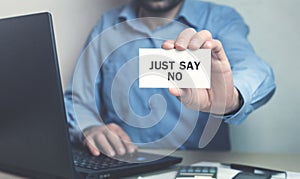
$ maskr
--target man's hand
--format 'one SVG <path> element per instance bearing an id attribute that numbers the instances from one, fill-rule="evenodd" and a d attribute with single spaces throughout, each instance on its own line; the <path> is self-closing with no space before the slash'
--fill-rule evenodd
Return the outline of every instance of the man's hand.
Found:
<path id="1" fill-rule="evenodd" d="M 192 50 L 203 49 L 212 49 L 212 60 L 211 83 L 211 89 L 202 89 L 190 88 L 182 89 L 170 88 L 169 91 L 172 95 L 176 96 L 184 105 L 191 109 L 200 111 L 205 112 L 210 112 L 216 114 L 224 114 L 232 112 L 239 108 L 239 94 L 236 88 L 234 87 L 232 73 L 230 65 L 222 45 L 220 41 L 213 39 L 211 34 L 209 31 L 205 30 L 198 32 L 191 28 L 188 28 L 181 32 L 175 41 L 173 40 L 168 40 L 163 43 L 162 48 L 167 49 L 174 49 L 181 51 L 188 49 Z M 210 111 L 213 104 L 214 108 Z"/>
<path id="2" fill-rule="evenodd" d="M 111 157 L 116 155 L 123 155 L 127 153 L 131 153 L 136 152 L 137 148 L 131 141 L 129 137 L 121 128 L 121 127 L 114 123 L 110 123 L 110 124 L 99 126 L 94 126 L 87 128 L 83 131 L 83 133 L 85 137 L 84 143 L 88 148 L 92 154 L 96 156 L 100 155 L 100 153 L 103 153 Z"/>

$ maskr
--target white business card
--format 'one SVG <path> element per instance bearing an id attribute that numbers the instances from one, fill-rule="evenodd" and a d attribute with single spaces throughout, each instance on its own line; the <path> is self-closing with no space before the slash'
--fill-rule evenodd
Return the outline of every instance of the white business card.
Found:
<path id="1" fill-rule="evenodd" d="M 139 87 L 142 88 L 204 88 L 210 88 L 211 70 L 211 50 L 209 49 L 187 50 L 183 51 L 179 51 L 174 49 L 170 50 L 166 50 L 158 48 L 139 48 Z"/>

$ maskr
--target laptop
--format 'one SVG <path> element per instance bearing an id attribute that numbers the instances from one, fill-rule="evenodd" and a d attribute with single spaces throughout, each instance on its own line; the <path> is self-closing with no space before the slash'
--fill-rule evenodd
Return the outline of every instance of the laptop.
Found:
<path id="1" fill-rule="evenodd" d="M 72 146 L 69 135 L 59 69 L 54 37 L 53 27 L 50 13 L 39 13 L 28 15 L 3 19 L 0 20 L 0 170 L 11 172 L 32 178 L 90 178 L 88 179 L 116 178 L 165 168 L 181 162 L 181 158 L 169 156 L 161 156 L 139 152 L 129 155 L 123 156 L 118 159 L 112 159 L 104 155 L 98 157 L 94 157 L 83 148 L 76 148 Z"/>

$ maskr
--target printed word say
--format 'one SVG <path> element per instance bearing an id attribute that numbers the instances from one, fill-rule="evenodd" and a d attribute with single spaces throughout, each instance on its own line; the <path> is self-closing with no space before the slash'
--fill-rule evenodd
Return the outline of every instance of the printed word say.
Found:
<path id="1" fill-rule="evenodd" d="M 171 87 L 184 88 L 210 88 L 211 64 L 211 49 L 187 50 L 183 51 L 171 50 L 167 50 L 155 48 L 140 48 L 139 51 L 139 88 L 167 88 Z"/>

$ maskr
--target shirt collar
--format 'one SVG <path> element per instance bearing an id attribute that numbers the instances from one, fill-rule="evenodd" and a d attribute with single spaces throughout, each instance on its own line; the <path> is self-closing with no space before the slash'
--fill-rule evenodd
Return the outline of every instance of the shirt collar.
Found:
<path id="1" fill-rule="evenodd" d="M 136 3 L 135 0 L 133 0 L 131 1 L 123 7 L 119 15 L 117 20 L 118 20 L 119 23 L 124 21 L 129 20 L 136 19 L 137 17 L 137 8 L 138 8 Z"/>
<path id="2" fill-rule="evenodd" d="M 178 14 L 176 19 L 179 20 L 183 19 L 189 24 L 186 24 L 195 28 L 199 25 L 199 22 L 201 18 L 203 18 L 205 11 L 207 8 L 205 3 L 201 1 L 197 0 L 185 0 L 179 13 Z"/>

